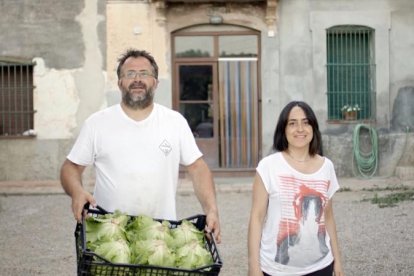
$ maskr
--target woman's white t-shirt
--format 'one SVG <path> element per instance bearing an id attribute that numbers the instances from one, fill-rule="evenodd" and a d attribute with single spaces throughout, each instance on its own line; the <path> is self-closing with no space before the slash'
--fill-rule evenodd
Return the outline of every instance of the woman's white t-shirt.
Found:
<path id="1" fill-rule="evenodd" d="M 328 233 L 325 228 L 324 209 L 328 201 L 339 188 L 333 164 L 328 158 L 324 157 L 324 162 L 319 170 L 311 174 L 304 174 L 292 168 L 284 158 L 281 152 L 276 152 L 262 159 L 258 164 L 257 171 L 260 176 L 269 195 L 269 202 L 261 239 L 260 258 L 262 270 L 271 275 L 304 275 L 327 267 L 333 260 Z"/>
<path id="2" fill-rule="evenodd" d="M 85 122 L 79 136 L 67 158 L 77 164 L 85 166 L 94 164 L 96 175 L 96 181 L 94 195 L 98 205 L 110 212 L 117 210 L 133 215 L 144 214 L 155 218 L 176 220 L 176 207 L 175 200 L 179 169 L 179 165 L 190 165 L 202 156 L 197 146 L 193 135 L 185 118 L 179 113 L 155 103 L 152 113 L 145 119 L 141 121 L 134 121 L 126 115 L 119 104 L 117 104 L 91 115 Z"/>

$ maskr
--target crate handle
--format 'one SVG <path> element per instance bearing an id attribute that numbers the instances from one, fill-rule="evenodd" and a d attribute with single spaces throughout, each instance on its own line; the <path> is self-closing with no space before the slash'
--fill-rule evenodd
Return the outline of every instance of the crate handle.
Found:
<path id="1" fill-rule="evenodd" d="M 106 213 L 110 213 L 109 212 L 100 206 L 98 205 L 96 205 L 96 209 L 97 209 L 102 212 Z"/>
<path id="2" fill-rule="evenodd" d="M 210 235 L 215 245 L 217 245 L 215 236 L 213 232 L 211 231 L 210 230 Z"/>
<path id="3" fill-rule="evenodd" d="M 94 207 L 93 208 L 105 213 L 105 214 L 109 213 L 109 212 L 100 206 L 98 205 L 97 205 Z M 91 208 L 90 207 L 90 203 L 88 202 L 84 205 L 84 209 L 87 210 L 93 209 Z"/>

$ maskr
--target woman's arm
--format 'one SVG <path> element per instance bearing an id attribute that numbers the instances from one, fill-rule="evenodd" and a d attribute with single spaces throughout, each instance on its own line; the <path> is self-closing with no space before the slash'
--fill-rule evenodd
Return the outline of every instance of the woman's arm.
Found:
<path id="1" fill-rule="evenodd" d="M 343 276 L 344 274 L 342 267 L 341 258 L 339 247 L 339 245 L 337 235 L 336 225 L 334 217 L 333 209 L 332 204 L 332 200 L 329 200 L 325 209 L 325 220 L 326 228 L 330 237 L 330 242 L 334 259 L 334 275 L 337 276 Z"/>
<path id="2" fill-rule="evenodd" d="M 260 176 L 256 173 L 253 184 L 252 204 L 250 218 L 248 234 L 248 276 L 263 276 L 260 264 L 260 248 L 263 222 L 267 212 L 268 200 L 268 194 L 265 188 L 262 180 Z"/>

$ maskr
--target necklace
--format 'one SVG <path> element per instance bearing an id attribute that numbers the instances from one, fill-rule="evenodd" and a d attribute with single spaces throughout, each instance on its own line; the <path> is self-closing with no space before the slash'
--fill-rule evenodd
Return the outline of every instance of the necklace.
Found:
<path id="1" fill-rule="evenodd" d="M 286 151 L 286 152 L 290 158 L 297 162 L 303 163 L 308 161 L 310 160 L 310 156 L 309 155 L 303 160 L 299 160 L 295 158 L 291 155 L 289 151 Z"/>

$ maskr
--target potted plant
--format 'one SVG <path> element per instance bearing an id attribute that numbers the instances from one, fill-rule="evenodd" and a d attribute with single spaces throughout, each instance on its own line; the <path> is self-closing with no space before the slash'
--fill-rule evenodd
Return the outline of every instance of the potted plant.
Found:
<path id="1" fill-rule="evenodd" d="M 341 109 L 343 116 L 345 120 L 356 120 L 357 118 L 357 112 L 361 110 L 361 109 L 358 104 L 351 105 L 349 104 L 345 104 Z"/>

